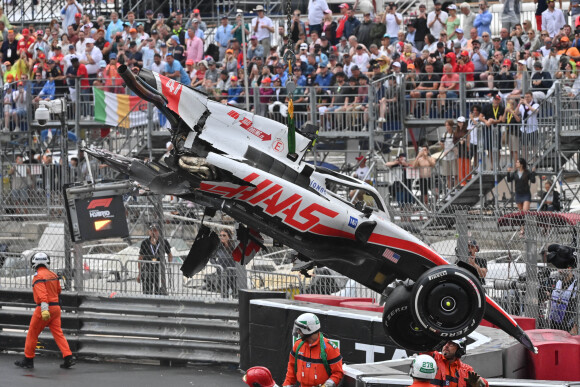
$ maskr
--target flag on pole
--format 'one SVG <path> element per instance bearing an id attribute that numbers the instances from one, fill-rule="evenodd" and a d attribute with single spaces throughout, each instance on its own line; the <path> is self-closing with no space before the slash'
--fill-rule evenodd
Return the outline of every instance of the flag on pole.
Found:
<path id="1" fill-rule="evenodd" d="M 146 110 L 146 102 L 139 97 L 113 93 L 104 91 L 93 86 L 94 103 L 95 109 L 95 120 L 111 126 L 120 126 L 124 128 L 128 128 L 131 127 L 131 118 L 129 115 L 130 112 L 140 110 Z"/>

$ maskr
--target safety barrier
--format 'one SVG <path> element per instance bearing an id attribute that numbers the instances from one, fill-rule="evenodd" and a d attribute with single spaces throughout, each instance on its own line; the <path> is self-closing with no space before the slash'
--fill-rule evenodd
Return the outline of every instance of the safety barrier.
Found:
<path id="1" fill-rule="evenodd" d="M 150 359 L 172 362 L 203 361 L 238 364 L 239 360 L 239 341 L 238 306 L 237 301 L 193 299 L 168 299 L 164 297 L 121 297 L 114 294 L 107 296 L 99 296 L 89 293 L 76 293 L 64 292 L 61 297 L 63 329 L 75 355 L 79 357 L 105 357 Z M 0 297 L 0 319 L 0 328 L 11 328 L 10 330 L 0 329 L 0 349 L 22 350 L 33 306 L 32 292 L 15 290 L 0 290 Z M 40 337 L 41 346 L 50 351 L 58 350 L 49 333 L 45 332 Z"/>

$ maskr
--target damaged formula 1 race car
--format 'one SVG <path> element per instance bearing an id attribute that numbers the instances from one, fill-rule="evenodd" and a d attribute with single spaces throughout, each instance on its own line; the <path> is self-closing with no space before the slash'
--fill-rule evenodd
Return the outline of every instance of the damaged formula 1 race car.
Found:
<path id="1" fill-rule="evenodd" d="M 447 339 L 465 336 L 476 329 L 483 317 L 515 338 L 531 351 L 536 352 L 528 336 L 506 312 L 485 294 L 475 270 L 466 264 L 451 265 L 419 239 L 389 221 L 384 202 L 376 190 L 363 182 L 305 162 L 303 157 L 317 136 L 307 133 L 295 133 L 295 152 L 289 152 L 288 126 L 237 108 L 210 100 L 206 95 L 159 74 L 146 70 L 135 75 L 124 65 L 117 69 L 129 88 L 143 99 L 155 105 L 169 119 L 174 147 L 172 155 L 166 162 L 167 166 L 126 157 L 95 149 L 85 151 L 156 193 L 174 195 L 203 205 L 210 211 L 221 210 L 243 225 L 238 232 L 239 244 L 232 255 L 241 264 L 246 264 L 262 246 L 262 233 L 297 251 L 301 260 L 332 269 L 380 293 L 396 280 L 397 285 L 387 299 L 383 316 L 385 332 L 401 347 L 416 351 L 430 350 Z M 192 276 L 206 265 L 218 242 L 198 244 L 199 234 L 182 268 L 185 276 Z M 353 204 L 336 192 L 362 191 L 367 200 Z M 368 198 L 372 198 L 375 206 L 367 207 Z"/>

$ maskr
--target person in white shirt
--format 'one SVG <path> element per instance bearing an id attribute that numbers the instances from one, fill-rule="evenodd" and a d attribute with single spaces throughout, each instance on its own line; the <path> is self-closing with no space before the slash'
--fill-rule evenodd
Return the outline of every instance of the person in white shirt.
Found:
<path id="1" fill-rule="evenodd" d="M 75 14 L 79 13 L 82 14 L 84 8 L 75 0 L 67 0 L 67 4 L 62 8 L 61 13 L 63 20 L 63 28 L 67 28 L 70 24 L 71 25 L 75 23 Z"/>
<path id="2" fill-rule="evenodd" d="M 165 71 L 166 66 L 166 62 L 161 60 L 161 56 L 159 53 L 155 53 L 154 56 L 154 60 L 151 66 L 151 71 L 158 73 L 163 73 L 161 72 Z"/>
<path id="3" fill-rule="evenodd" d="M 464 2 L 460 4 L 461 15 L 462 13 L 461 28 L 465 31 L 471 31 L 472 28 L 474 28 L 474 24 L 475 18 L 476 16 L 474 12 L 471 12 L 471 8 L 467 2 Z"/>
<path id="4" fill-rule="evenodd" d="M 465 48 L 467 45 L 468 41 L 465 37 L 464 35 L 464 31 L 460 28 L 455 29 L 456 37 L 457 38 L 453 39 L 453 42 L 458 42 L 461 44 L 461 48 Z"/>
<path id="5" fill-rule="evenodd" d="M 86 44 L 85 32 L 81 29 L 78 34 L 79 38 L 75 45 L 76 53 L 77 56 L 79 57 L 85 54 Z"/>
<path id="6" fill-rule="evenodd" d="M 326 0 L 309 0 L 308 9 L 308 20 L 310 32 L 317 31 L 320 35 L 322 32 L 322 23 L 324 16 L 325 11 L 329 10 Z"/>
<path id="7" fill-rule="evenodd" d="M 156 43 L 151 37 L 146 40 L 142 41 L 140 48 L 142 55 L 143 64 L 143 68 L 150 70 L 153 64 L 154 60 L 154 56 L 158 51 L 156 48 Z"/>
<path id="8" fill-rule="evenodd" d="M 520 130 L 526 135 L 527 141 L 526 141 L 528 146 L 534 146 L 537 142 L 538 118 L 538 114 L 539 105 L 533 99 L 533 93 L 530 91 L 526 92 L 523 100 L 521 101 L 519 109 L 522 122 L 522 126 Z"/>
<path id="9" fill-rule="evenodd" d="M 275 32 L 274 25 L 271 19 L 264 14 L 264 9 L 262 5 L 258 5 L 254 10 L 258 16 L 252 19 L 251 24 L 252 35 L 257 36 L 259 42 L 264 48 L 264 53 L 269 53 L 271 44 L 271 33 Z"/>
<path id="10" fill-rule="evenodd" d="M 547 0 L 548 8 L 542 14 L 542 26 L 541 30 L 546 30 L 551 38 L 554 38 L 560 31 L 566 23 L 566 21 L 562 10 L 555 8 L 555 0 Z"/>
<path id="11" fill-rule="evenodd" d="M 386 32 L 391 38 L 391 44 L 395 45 L 398 41 L 398 35 L 403 19 L 402 14 L 397 12 L 397 6 L 395 2 L 390 2 L 388 6 L 383 18 L 383 21 L 386 25 Z"/>
<path id="12" fill-rule="evenodd" d="M 353 57 L 353 63 L 359 67 L 360 71 L 364 73 L 368 71 L 368 66 L 370 61 L 370 57 L 369 55 L 363 46 L 359 44 L 356 48 L 356 52 L 354 56 Z"/>
<path id="13" fill-rule="evenodd" d="M 448 16 L 446 12 L 441 10 L 441 3 L 439 0 L 435 0 L 435 9 L 428 14 L 427 21 L 427 26 L 430 30 L 432 35 L 437 39 L 439 39 L 440 34 L 446 27 L 446 23 Z"/>
<path id="14" fill-rule="evenodd" d="M 99 70 L 100 70 L 99 63 L 103 58 L 102 52 L 99 48 L 94 45 L 95 41 L 91 38 L 85 39 L 86 43 L 86 47 L 85 52 L 79 59 L 80 63 L 85 64 L 89 78 L 95 78 Z"/>

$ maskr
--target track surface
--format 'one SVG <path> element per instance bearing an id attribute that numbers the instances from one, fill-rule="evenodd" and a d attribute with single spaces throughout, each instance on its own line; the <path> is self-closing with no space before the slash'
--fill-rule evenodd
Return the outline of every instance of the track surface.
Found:
<path id="1" fill-rule="evenodd" d="M 59 367 L 62 360 L 53 356 L 36 356 L 34 369 L 20 369 L 13 364 L 24 355 L 0 353 L 0 387 L 70 387 L 174 387 L 187 386 L 212 387 L 247 386 L 242 380 L 242 373 L 231 366 L 204 364 L 191 364 L 186 367 L 163 367 L 158 365 L 130 363 L 81 361 L 72 368 L 67 370 Z"/>

